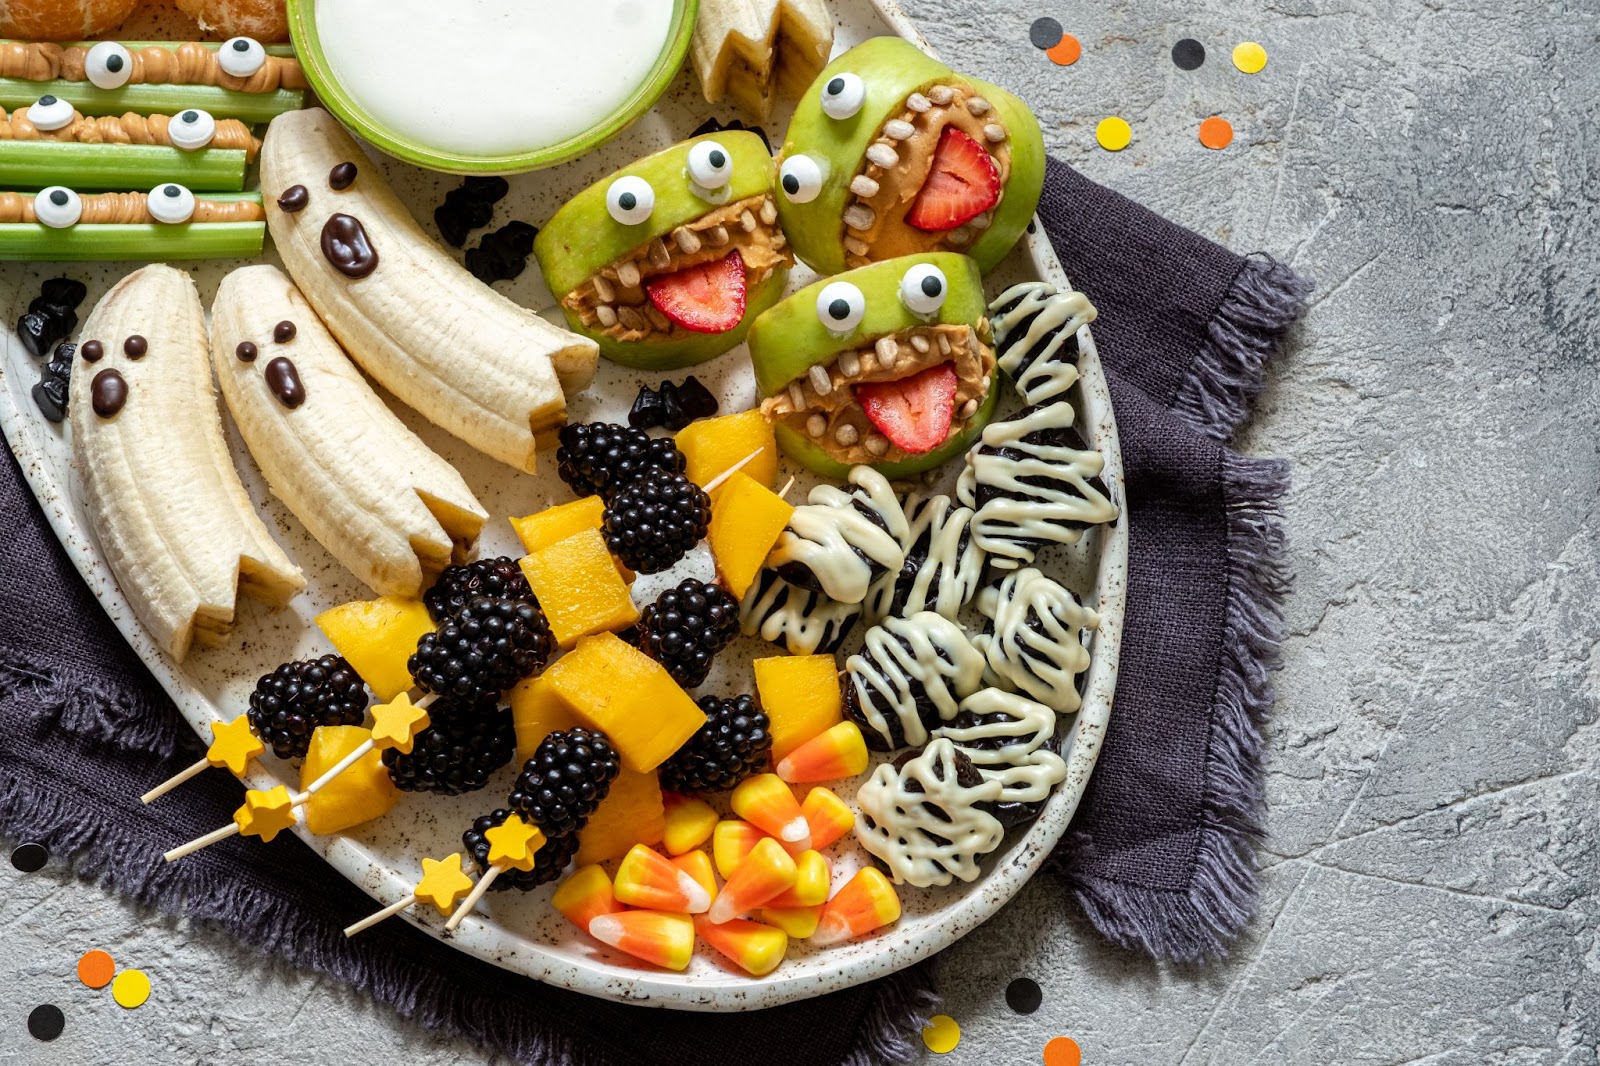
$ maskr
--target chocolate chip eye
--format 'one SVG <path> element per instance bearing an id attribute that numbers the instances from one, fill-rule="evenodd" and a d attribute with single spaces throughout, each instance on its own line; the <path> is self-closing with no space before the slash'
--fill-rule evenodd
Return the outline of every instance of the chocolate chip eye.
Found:
<path id="1" fill-rule="evenodd" d="M 103 41 L 91 46 L 84 59 L 85 75 L 95 87 L 105 90 L 120 88 L 127 83 L 131 75 L 131 56 L 125 47 L 115 41 Z"/>
<path id="2" fill-rule="evenodd" d="M 35 217 L 39 223 L 52 228 L 67 228 L 76 224 L 82 216 L 82 204 L 77 192 L 62 186 L 53 186 L 40 191 L 34 198 Z"/>
<path id="3" fill-rule="evenodd" d="M 701 141 L 692 146 L 689 152 L 687 167 L 689 176 L 695 185 L 708 190 L 718 190 L 726 187 L 733 176 L 732 158 L 723 146 L 715 141 Z"/>
<path id="4" fill-rule="evenodd" d="M 865 84 L 857 74 L 847 72 L 836 75 L 824 84 L 821 93 L 821 106 L 825 114 L 832 119 L 839 120 L 851 118 L 860 111 L 865 101 Z"/>
<path id="5" fill-rule="evenodd" d="M 210 144 L 216 133 L 216 122 L 208 112 L 198 109 L 190 109 L 182 112 L 168 125 L 168 135 L 174 146 L 183 150 L 197 150 Z"/>
<path id="6" fill-rule="evenodd" d="M 635 176 L 625 176 L 613 181 L 607 191 L 606 199 L 608 212 L 619 223 L 626 225 L 638 225 L 648 220 L 653 212 L 655 201 L 654 191 L 650 184 L 642 178 Z"/>
<path id="7" fill-rule="evenodd" d="M 806 155 L 796 155 L 784 160 L 779 173 L 779 184 L 790 201 L 799 204 L 809 203 L 819 195 L 825 175 L 816 160 Z"/>
<path id="8" fill-rule="evenodd" d="M 849 282 L 835 281 L 824 286 L 817 296 L 817 312 L 819 320 L 830 333 L 841 336 L 852 332 L 863 320 L 866 308 L 863 294 L 857 286 Z"/>
<path id="9" fill-rule="evenodd" d="M 47 132 L 61 129 L 71 124 L 74 118 L 74 109 L 71 104 L 52 95 L 43 95 L 27 109 L 27 120 L 38 129 Z"/>
<path id="10" fill-rule="evenodd" d="M 948 291 L 948 283 L 944 273 L 936 266 L 927 262 L 910 267 L 903 277 L 900 286 L 900 298 L 907 308 L 917 315 L 930 316 L 937 312 L 944 302 Z"/>
<path id="11" fill-rule="evenodd" d="M 147 196 L 147 205 L 152 218 L 161 223 L 176 224 L 188 222 L 193 216 L 196 206 L 196 200 L 193 193 L 183 186 L 173 183 L 156 186 Z"/>
<path id="12" fill-rule="evenodd" d="M 235 37 L 224 42 L 217 51 L 219 65 L 224 72 L 235 77 L 247 78 L 258 72 L 265 64 L 267 57 L 264 47 L 255 39 L 247 37 Z"/>

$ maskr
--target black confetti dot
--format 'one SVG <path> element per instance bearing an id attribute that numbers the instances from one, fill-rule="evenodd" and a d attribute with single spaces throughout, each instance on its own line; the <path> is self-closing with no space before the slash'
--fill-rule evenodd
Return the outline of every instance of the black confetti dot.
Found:
<path id="1" fill-rule="evenodd" d="M 1056 19 L 1049 17 L 1042 17 L 1034 21 L 1030 26 L 1029 37 L 1032 44 L 1037 48 L 1043 50 L 1049 49 L 1060 43 L 1064 35 L 1063 27 Z"/>
<path id="2" fill-rule="evenodd" d="M 60 1036 L 64 1028 L 65 1020 L 63 1012 L 53 1004 L 43 1004 L 35 1008 L 29 1015 L 28 1028 L 31 1035 L 36 1039 L 43 1042 L 50 1042 Z"/>
<path id="3" fill-rule="evenodd" d="M 1203 43 L 1191 38 L 1185 38 L 1174 44 L 1171 54 L 1174 64 L 1179 68 L 1186 71 L 1191 71 L 1199 68 L 1205 63 L 1206 53 Z"/>
<path id="4" fill-rule="evenodd" d="M 33 873 L 43 868 L 49 857 L 48 851 L 43 845 L 36 842 L 25 842 L 14 849 L 11 855 L 11 862 L 15 869 L 24 873 Z"/>
<path id="5" fill-rule="evenodd" d="M 1020 977 L 1013 980 L 1006 989 L 1006 1000 L 1011 1009 L 1019 1014 L 1031 1014 L 1039 1008 L 1042 1002 L 1042 992 L 1039 985 L 1028 977 Z"/>

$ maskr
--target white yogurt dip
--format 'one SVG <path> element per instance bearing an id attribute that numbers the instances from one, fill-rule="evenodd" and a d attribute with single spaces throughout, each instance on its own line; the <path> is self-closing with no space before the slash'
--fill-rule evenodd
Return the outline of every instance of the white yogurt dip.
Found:
<path id="1" fill-rule="evenodd" d="M 557 143 L 589 130 L 617 109 L 643 83 L 667 42 L 674 6 L 667 0 L 318 0 L 315 19 L 322 50 L 337 81 L 377 121 L 402 138 L 428 148 L 464 156 L 493 156 L 529 151 Z"/>

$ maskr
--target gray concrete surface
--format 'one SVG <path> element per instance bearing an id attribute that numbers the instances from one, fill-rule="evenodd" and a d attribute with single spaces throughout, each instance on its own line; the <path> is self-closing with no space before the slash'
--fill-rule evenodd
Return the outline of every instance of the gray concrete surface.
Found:
<path id="1" fill-rule="evenodd" d="M 1192 973 L 1105 949 L 1044 878 L 944 959 L 949 1011 L 965 1028 L 951 1065 L 1036 1063 L 1049 1036 L 1072 1035 L 1090 1064 L 1594 1064 L 1600 1031 L 1600 728 L 1600 595 L 1596 503 L 1600 414 L 1600 141 L 1593 129 L 1600 84 L 1600 14 L 1592 0 L 1213 0 L 1065 5 L 1038 0 L 915 0 L 907 5 L 942 51 L 1023 92 L 1043 117 L 1050 146 L 1097 178 L 1236 248 L 1274 251 L 1318 278 L 1317 304 L 1293 351 L 1278 365 L 1244 449 L 1293 457 L 1297 476 L 1287 506 L 1296 581 L 1278 710 L 1269 729 L 1271 812 L 1260 915 L 1226 963 Z M 352 994 L 55 877 L 12 878 L 0 908 L 0 1062 L 193 1062 L 488 1062 L 475 1048 L 430 1036 Z M 163 1006 L 125 1014 L 79 987 L 59 995 L 72 1020 L 67 1038 L 46 1048 L 23 1035 L 35 979 L 77 943 L 116 943 L 157 977 Z M 1056 69 L 1028 45 L 1027 25 L 1053 14 L 1086 46 L 1076 67 Z M 1005 1008 L 1005 982 L 1025 972 L 1045 986 L 1045 1007 L 1024 1019 Z M 1134 144 L 1117 156 L 1094 148 L 1093 124 L 1108 113 L 1133 123 Z M 1212 112 L 1228 116 L 1239 137 L 1226 153 L 1202 150 L 1193 131 Z M 1227 52 L 1243 38 L 1264 42 L 1272 62 L 1254 79 L 1232 70 Z M 1178 72 L 1166 52 L 1182 36 L 1202 39 L 1211 56 L 1199 72 Z"/>

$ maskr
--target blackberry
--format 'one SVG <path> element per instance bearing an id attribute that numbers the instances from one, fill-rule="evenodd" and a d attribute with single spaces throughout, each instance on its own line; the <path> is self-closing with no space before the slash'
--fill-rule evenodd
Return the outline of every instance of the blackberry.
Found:
<path id="1" fill-rule="evenodd" d="M 771 748 L 770 722 L 766 713 L 757 707 L 753 696 L 741 695 L 726 699 L 708 695 L 700 698 L 698 704 L 709 720 L 675 753 L 659 768 L 662 788 L 683 793 L 698 793 L 727 790 L 766 768 Z"/>
<path id="2" fill-rule="evenodd" d="M 503 891 L 514 887 L 522 891 L 528 891 L 557 879 L 575 856 L 578 846 L 576 833 L 546 838 L 546 842 L 535 852 L 533 869 L 528 871 L 511 868 L 503 869 L 490 886 L 488 891 Z M 488 830 L 504 823 L 513 812 L 506 809 L 497 809 L 491 813 L 477 818 L 462 836 L 463 843 L 482 873 L 487 871 L 490 846 L 485 834 Z"/>
<path id="3" fill-rule="evenodd" d="M 640 619 L 637 646 L 662 665 L 684 689 L 693 689 L 704 683 L 715 656 L 738 636 L 740 603 L 723 588 L 690 578 L 663 593 L 643 611 Z"/>
<path id="4" fill-rule="evenodd" d="M 580 728 L 554 731 L 547 735 L 524 766 L 508 798 L 508 803 L 516 812 L 550 836 L 577 833 L 609 792 L 612 783 L 620 772 L 620 758 L 604 733 Z"/>
<path id="5" fill-rule="evenodd" d="M 604 512 L 604 531 L 608 548 L 630 568 L 640 573 L 651 574 L 667 569 L 680 559 L 706 535 L 710 518 L 710 498 L 683 474 L 651 469 L 610 494 Z"/>
<path id="6" fill-rule="evenodd" d="M 444 621 L 435 632 L 423 635 L 407 665 L 417 685 L 426 691 L 472 703 L 502 692 L 546 665 L 554 648 L 546 618 L 534 603 L 507 598 L 474 597 L 459 611 Z"/>
<path id="7" fill-rule="evenodd" d="M 557 453 L 559 477 L 579 496 L 606 495 L 631 481 L 647 469 L 661 469 L 673 474 L 686 471 L 686 459 L 670 438 L 652 438 L 641 430 L 612 423 L 568 424 L 559 431 L 560 446 Z"/>
<path id="8" fill-rule="evenodd" d="M 357 725 L 363 722 L 369 699 L 361 680 L 343 657 L 328 654 L 318 659 L 285 663 L 259 678 L 249 700 L 248 719 L 253 732 L 280 758 L 298 758 L 306 755 L 313 730 L 322 725 Z"/>
<path id="9" fill-rule="evenodd" d="M 469 564 L 446 567 L 423 598 L 430 615 L 436 622 L 443 622 L 460 611 L 475 595 L 537 603 L 517 560 L 503 556 L 490 559 L 481 559 Z"/>
<path id="10" fill-rule="evenodd" d="M 486 786 L 490 775 L 513 759 L 516 743 L 512 712 L 490 698 L 476 704 L 465 704 L 445 698 L 434 702 L 430 708 L 431 726 L 417 735 L 409 755 L 392 748 L 382 751 L 382 759 L 396 787 L 404 791 L 453 795 L 479 790 Z"/>

